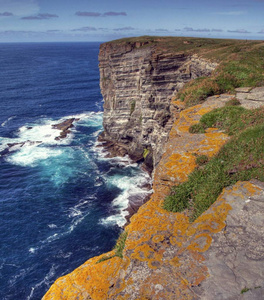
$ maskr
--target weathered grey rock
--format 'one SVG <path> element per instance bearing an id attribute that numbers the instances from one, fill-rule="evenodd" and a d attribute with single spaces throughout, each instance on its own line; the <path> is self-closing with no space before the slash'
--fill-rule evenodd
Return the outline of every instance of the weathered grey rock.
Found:
<path id="1" fill-rule="evenodd" d="M 251 87 L 240 87 L 235 89 L 236 92 L 247 93 L 253 88 Z"/>
<path id="2" fill-rule="evenodd" d="M 244 87 L 245 91 L 242 91 L 243 88 L 235 89 L 239 92 L 236 95 L 236 97 L 240 102 L 242 106 L 248 109 L 251 109 L 258 108 L 264 105 L 264 87 L 258 87 L 253 89 L 248 92 L 245 90 L 249 88 L 245 88 Z"/>
<path id="3" fill-rule="evenodd" d="M 225 200 L 233 207 L 229 213 L 225 222 L 227 226 L 219 233 L 214 235 L 211 246 L 205 254 L 206 263 L 209 273 L 209 277 L 201 284 L 201 288 L 205 291 L 201 294 L 201 299 L 208 300 L 225 300 L 239 299 L 264 300 L 264 191 L 264 184 L 257 181 L 250 181 L 258 188 L 257 193 L 252 192 L 252 196 L 248 196 L 248 190 L 244 189 L 242 184 L 236 194 L 232 193 L 225 195 Z"/>
<path id="4" fill-rule="evenodd" d="M 136 160 L 143 160 L 143 153 L 146 148 L 151 149 L 148 159 L 148 166 L 155 165 L 159 162 L 163 149 L 163 145 L 166 140 L 172 124 L 170 107 L 171 99 L 184 84 L 190 80 L 202 76 L 209 76 L 217 64 L 200 58 L 195 55 L 192 56 L 181 53 L 169 53 L 152 45 L 142 47 L 136 43 L 128 43 L 118 44 L 114 43 L 106 43 L 101 45 L 99 54 L 100 82 L 101 91 L 104 99 L 104 118 L 103 122 L 104 128 L 103 139 L 122 145 L 128 154 Z"/>

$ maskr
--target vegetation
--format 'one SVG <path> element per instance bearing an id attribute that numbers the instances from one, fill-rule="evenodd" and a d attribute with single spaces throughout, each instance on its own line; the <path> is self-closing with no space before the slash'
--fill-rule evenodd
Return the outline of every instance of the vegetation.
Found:
<path id="1" fill-rule="evenodd" d="M 187 181 L 179 185 L 172 188 L 171 193 L 164 201 L 164 208 L 170 211 L 179 212 L 188 209 L 191 221 L 195 220 L 201 214 L 217 199 L 223 188 L 235 183 L 239 180 L 248 180 L 255 178 L 264 182 L 264 107 L 250 111 L 239 106 L 225 106 L 225 107 L 213 110 L 202 117 L 199 123 L 189 129 L 192 132 L 199 132 L 204 131 L 209 127 L 218 127 L 233 137 L 227 142 L 216 156 L 207 162 L 202 163 L 205 158 L 196 157 L 198 166 L 189 176 Z"/>
<path id="2" fill-rule="evenodd" d="M 125 246 L 125 243 L 128 233 L 125 231 L 120 234 L 115 246 L 114 246 L 113 250 L 115 250 L 115 253 L 116 254 L 107 256 L 107 255 L 104 256 L 96 262 L 99 263 L 105 261 L 117 256 L 118 257 L 123 258 L 123 250 Z"/>
<path id="3" fill-rule="evenodd" d="M 220 63 L 220 64 L 209 78 L 201 77 L 186 84 L 178 94 L 178 98 L 185 102 L 187 106 L 195 105 L 204 101 L 209 96 L 226 92 L 232 93 L 236 87 L 248 87 L 246 86 L 254 87 L 264 85 L 264 75 L 263 71 L 264 67 L 264 42 L 259 44 L 253 44 L 243 45 L 238 52 L 227 54 L 225 60 Z M 213 58 L 215 53 L 211 52 Z"/>
<path id="4" fill-rule="evenodd" d="M 201 155 L 197 157 L 196 160 L 196 164 L 199 166 L 201 166 L 208 162 L 208 157 L 205 155 Z"/>
<path id="5" fill-rule="evenodd" d="M 253 290 L 253 288 L 248 288 L 246 287 L 241 290 L 241 294 L 243 294 L 251 290 Z M 254 289 L 258 289 L 262 287 L 261 286 L 258 286 L 254 287 Z"/>
<path id="6" fill-rule="evenodd" d="M 241 294 L 243 294 L 249 291 L 250 290 L 252 289 L 246 287 L 241 290 Z"/>
<path id="7" fill-rule="evenodd" d="M 145 160 L 150 151 L 149 149 L 145 148 L 143 152 L 143 157 Z"/>
<path id="8" fill-rule="evenodd" d="M 136 104 L 135 100 L 133 100 L 130 105 L 130 114 L 131 116 L 133 112 L 134 112 Z"/>
<path id="9" fill-rule="evenodd" d="M 128 233 L 125 231 L 121 233 L 118 239 L 114 248 L 116 252 L 116 256 L 121 257 L 119 258 L 123 258 L 123 250 L 125 246 L 125 242 L 127 238 Z"/>

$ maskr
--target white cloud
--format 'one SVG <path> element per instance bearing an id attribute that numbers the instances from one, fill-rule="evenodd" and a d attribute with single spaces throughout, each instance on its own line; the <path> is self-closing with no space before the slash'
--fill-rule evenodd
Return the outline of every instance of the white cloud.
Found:
<path id="1" fill-rule="evenodd" d="M 14 15 L 21 16 L 35 14 L 39 12 L 39 5 L 37 0 L 0 0 L 0 5 L 1 11 L 7 11 L 13 13 Z"/>

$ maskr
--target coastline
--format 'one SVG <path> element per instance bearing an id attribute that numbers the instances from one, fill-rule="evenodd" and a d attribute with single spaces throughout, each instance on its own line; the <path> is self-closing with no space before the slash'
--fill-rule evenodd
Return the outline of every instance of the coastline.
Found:
<path id="1" fill-rule="evenodd" d="M 113 147 L 113 144 L 114 143 L 102 140 L 100 133 L 99 135 L 95 147 L 98 152 L 101 159 L 106 159 L 113 162 L 117 162 L 123 168 L 136 166 L 135 167 L 139 168 L 143 172 L 142 177 L 142 182 L 135 183 L 134 187 L 130 192 L 128 191 L 126 196 L 127 198 L 127 203 L 125 209 L 123 206 L 120 210 L 120 214 L 124 217 L 124 223 L 119 227 L 123 228 L 129 224 L 131 218 L 138 210 L 141 206 L 149 200 L 153 192 L 152 185 L 153 180 L 152 176 L 151 171 L 144 167 L 143 163 L 133 160 L 127 152 L 121 150 L 124 148 L 120 146 L 121 151 L 117 151 L 117 147 Z M 117 199 L 113 200 L 113 206 L 115 201 Z M 116 149 L 113 151 L 111 150 Z"/>

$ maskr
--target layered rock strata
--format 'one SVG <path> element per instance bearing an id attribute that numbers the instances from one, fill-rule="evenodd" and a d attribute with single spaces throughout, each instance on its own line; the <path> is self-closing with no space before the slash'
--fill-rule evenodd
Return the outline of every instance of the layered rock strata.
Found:
<path id="1" fill-rule="evenodd" d="M 129 43 L 125 42 L 121 43 L 110 42 L 101 45 L 99 54 L 100 82 L 101 91 L 104 99 L 104 131 L 101 136 L 101 140 L 107 141 L 107 145 L 110 151 L 114 155 L 120 155 L 129 154 L 134 160 L 145 160 L 145 163 L 150 170 L 159 162 L 163 151 L 163 147 L 172 125 L 170 103 L 171 105 L 171 99 L 184 84 L 190 80 L 202 76 L 208 76 L 218 64 L 199 58 L 194 55 L 187 55 L 183 53 L 168 52 L 152 44 L 151 45 L 133 42 Z"/>

